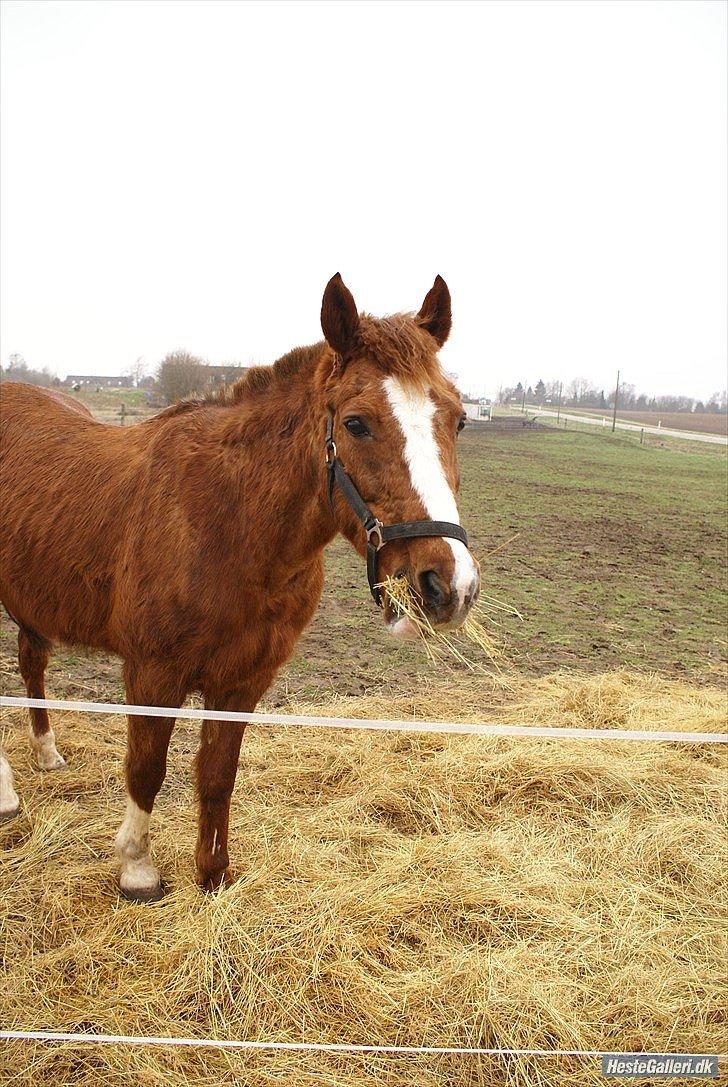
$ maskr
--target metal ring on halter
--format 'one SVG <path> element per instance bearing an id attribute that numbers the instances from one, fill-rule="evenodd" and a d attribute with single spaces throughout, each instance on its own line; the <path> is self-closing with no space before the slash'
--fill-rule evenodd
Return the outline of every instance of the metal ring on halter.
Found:
<path id="1" fill-rule="evenodd" d="M 379 551 L 384 544 L 383 533 L 384 526 L 377 518 L 375 523 L 366 529 L 367 545 L 373 547 L 375 551 Z M 375 534 L 378 538 L 378 542 L 374 544 L 373 537 Z"/>
<path id="2" fill-rule="evenodd" d="M 333 461 L 337 456 L 337 448 L 335 442 L 332 440 L 328 440 L 326 444 L 326 458 L 325 462 L 327 466 L 333 463 Z"/>

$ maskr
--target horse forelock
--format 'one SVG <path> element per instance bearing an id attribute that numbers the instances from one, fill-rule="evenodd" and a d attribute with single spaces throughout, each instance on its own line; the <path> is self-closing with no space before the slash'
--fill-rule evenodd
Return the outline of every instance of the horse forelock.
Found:
<path id="1" fill-rule="evenodd" d="M 442 374 L 433 338 L 419 325 L 412 313 L 398 313 L 380 318 L 375 318 L 368 314 L 361 314 L 356 334 L 356 353 L 360 353 L 374 362 L 389 376 L 398 378 L 407 384 L 423 389 L 434 383 Z"/>

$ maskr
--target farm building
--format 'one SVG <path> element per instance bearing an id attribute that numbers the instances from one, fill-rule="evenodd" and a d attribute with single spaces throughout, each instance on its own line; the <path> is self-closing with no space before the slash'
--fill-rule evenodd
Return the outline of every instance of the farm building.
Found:
<path id="1" fill-rule="evenodd" d="M 133 380 L 131 376 L 121 375 L 78 375 L 68 374 L 62 384 L 66 387 L 72 387 L 76 385 L 86 388 L 90 387 L 95 388 L 129 388 L 133 387 Z"/>
<path id="2" fill-rule="evenodd" d="M 464 396 L 462 399 L 463 407 L 468 419 L 477 420 L 488 416 L 491 403 L 490 399 L 484 398 L 479 399 L 472 397 Z"/>

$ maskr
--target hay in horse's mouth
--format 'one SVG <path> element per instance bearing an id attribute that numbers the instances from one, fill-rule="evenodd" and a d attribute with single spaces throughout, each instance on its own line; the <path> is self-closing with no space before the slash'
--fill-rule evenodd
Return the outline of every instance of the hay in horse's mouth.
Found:
<path id="1" fill-rule="evenodd" d="M 423 608 L 421 602 L 406 577 L 387 577 L 380 585 L 396 619 L 407 618 L 420 637 L 428 657 L 435 663 L 444 664 L 456 662 L 472 671 L 487 671 L 487 665 L 499 671 L 506 658 L 505 651 L 500 640 L 486 628 L 483 621 L 492 623 L 492 617 L 487 613 L 491 610 L 505 612 L 520 618 L 520 613 L 510 605 L 486 596 L 481 596 L 472 608 L 461 626 L 456 629 L 441 628 L 433 625 Z M 472 648 L 480 653 L 482 659 L 473 659 Z"/>

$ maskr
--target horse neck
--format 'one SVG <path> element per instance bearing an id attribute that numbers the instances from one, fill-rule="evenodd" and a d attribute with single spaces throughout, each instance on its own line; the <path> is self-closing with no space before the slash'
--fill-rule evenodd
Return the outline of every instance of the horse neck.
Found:
<path id="1" fill-rule="evenodd" d="M 312 382 L 290 380 L 237 405 L 220 409 L 223 414 L 218 437 L 229 451 L 224 460 L 232 480 L 241 483 L 246 497 L 244 530 L 253 532 L 265 545 L 272 563 L 294 570 L 312 562 L 337 531 L 327 498 L 324 443 L 326 418 L 325 409 Z"/>

